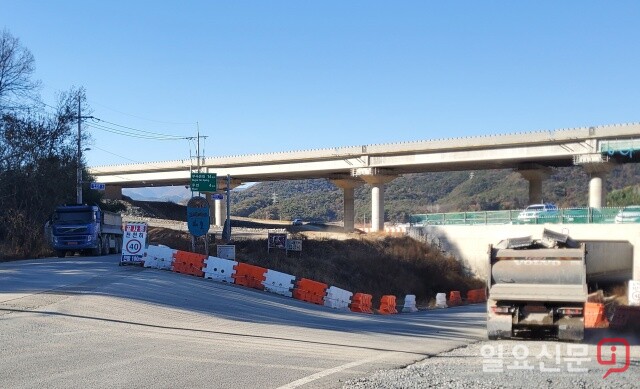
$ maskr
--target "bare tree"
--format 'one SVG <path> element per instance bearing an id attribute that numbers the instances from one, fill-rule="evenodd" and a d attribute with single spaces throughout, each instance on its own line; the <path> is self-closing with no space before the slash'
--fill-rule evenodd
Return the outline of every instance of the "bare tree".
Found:
<path id="1" fill-rule="evenodd" d="M 35 69 L 35 61 L 31 52 L 26 48 L 21 46 L 19 39 L 12 36 L 10 32 L 5 29 L 0 34 L 0 111 L 11 108 L 16 108 L 20 106 L 20 101 L 12 101 L 8 98 L 14 98 L 21 100 L 33 93 L 38 89 L 40 83 L 32 79 Z"/>

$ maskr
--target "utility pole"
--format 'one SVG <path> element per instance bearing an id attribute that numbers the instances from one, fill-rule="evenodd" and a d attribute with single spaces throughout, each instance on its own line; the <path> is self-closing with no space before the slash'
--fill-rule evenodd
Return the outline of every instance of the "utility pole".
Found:
<path id="1" fill-rule="evenodd" d="M 196 122 L 197 126 L 197 171 L 200 172 L 201 161 L 200 160 L 200 141 L 199 124 L 197 123 Z"/>
<path id="2" fill-rule="evenodd" d="M 77 180 L 76 184 L 77 196 L 77 204 L 82 204 L 83 199 L 82 192 L 82 177 L 81 154 L 81 117 L 82 119 L 81 112 L 81 98 L 79 93 L 78 96 L 78 114 L 77 118 L 78 124 L 77 150 Z"/>
<path id="3" fill-rule="evenodd" d="M 82 119 L 93 118 L 93 116 L 81 116 L 81 94 L 78 90 L 78 113 L 77 120 L 78 124 L 77 153 L 77 179 L 76 186 L 77 204 L 82 204 L 83 200 L 82 185 L 82 165 L 81 160 L 82 156 L 81 139 L 81 123 Z"/>

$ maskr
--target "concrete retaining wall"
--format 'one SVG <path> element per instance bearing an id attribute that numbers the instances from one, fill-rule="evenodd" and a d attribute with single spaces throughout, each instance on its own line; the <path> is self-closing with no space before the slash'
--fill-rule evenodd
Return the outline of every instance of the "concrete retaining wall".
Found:
<path id="1" fill-rule="evenodd" d="M 546 225 L 526 225 L 440 226 L 436 225 L 410 228 L 409 235 L 439 245 L 443 251 L 450 253 L 462 261 L 468 269 L 479 277 L 486 279 L 488 272 L 488 244 L 496 244 L 506 238 L 531 235 L 535 239 L 541 238 L 544 228 L 557 232 L 569 234 L 572 239 L 586 243 L 588 252 L 587 259 L 587 272 L 590 281 L 603 282 L 621 281 L 631 279 L 640 280 L 640 225 L 632 224 L 587 224 L 581 225 L 569 224 L 550 224 Z"/>

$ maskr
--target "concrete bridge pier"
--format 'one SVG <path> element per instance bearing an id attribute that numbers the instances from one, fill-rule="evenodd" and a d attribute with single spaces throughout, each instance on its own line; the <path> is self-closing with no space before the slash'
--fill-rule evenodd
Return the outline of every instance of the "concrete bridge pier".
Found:
<path id="1" fill-rule="evenodd" d="M 602 163 L 600 164 L 588 164 L 584 165 L 585 170 L 590 174 L 589 189 L 589 206 L 596 208 L 606 207 L 606 200 L 607 194 L 606 183 L 606 179 L 613 166 L 611 163 Z"/>
<path id="2" fill-rule="evenodd" d="M 540 167 L 536 168 L 522 168 L 517 170 L 521 175 L 524 178 L 529 182 L 529 204 L 537 204 L 542 203 L 544 199 L 542 192 L 542 182 L 549 177 L 551 173 L 551 169 L 546 167 Z"/>
<path id="3" fill-rule="evenodd" d="M 223 199 L 214 199 L 213 197 L 216 193 L 206 193 L 206 198 L 210 206 L 210 223 L 211 225 L 220 227 L 224 226 L 226 215 L 226 201 Z"/>
<path id="4" fill-rule="evenodd" d="M 609 161 L 608 157 L 598 153 L 574 156 L 574 165 L 581 165 L 590 176 L 589 189 L 589 206 L 595 208 L 600 208 L 606 205 L 606 197 L 607 193 L 606 188 L 606 178 L 609 172 L 614 168 L 615 164 Z"/>
<path id="5" fill-rule="evenodd" d="M 226 199 L 224 198 L 222 199 L 215 199 L 214 202 L 214 213 L 215 221 L 214 225 L 219 227 L 223 227 L 225 223 L 226 219 Z"/>
<path id="6" fill-rule="evenodd" d="M 606 206 L 606 175 L 601 172 L 596 173 L 592 173 L 589 183 L 589 206 L 596 208 L 601 208 L 604 203 Z M 605 185 L 602 185 L 604 181 Z"/>
<path id="7" fill-rule="evenodd" d="M 348 179 L 341 179 L 331 180 L 332 183 L 343 190 L 343 220 L 344 232 L 348 233 L 354 231 L 354 222 L 355 218 L 354 205 L 354 195 L 355 189 L 363 184 L 363 182 L 359 180 L 346 178 Z"/>
<path id="8" fill-rule="evenodd" d="M 387 173 L 385 169 L 371 168 L 357 168 L 352 171 L 352 175 L 360 178 L 372 187 L 372 203 L 371 226 L 371 231 L 374 232 L 384 230 L 384 185 L 397 177 L 397 175 Z"/>

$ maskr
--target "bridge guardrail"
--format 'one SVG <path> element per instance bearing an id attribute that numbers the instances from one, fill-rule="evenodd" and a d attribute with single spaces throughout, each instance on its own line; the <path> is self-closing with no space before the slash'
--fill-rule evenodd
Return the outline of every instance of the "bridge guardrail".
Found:
<path id="1" fill-rule="evenodd" d="M 517 218 L 523 210 L 510 210 L 467 212 L 437 213 L 410 215 L 410 224 L 414 225 L 418 224 L 427 225 L 484 225 L 507 224 L 601 224 L 615 223 L 615 218 L 622 208 L 618 207 L 594 208 L 587 207 L 581 208 L 576 207 L 574 208 L 558 209 L 557 211 L 549 211 L 543 212 L 534 217 L 526 218 Z"/>

